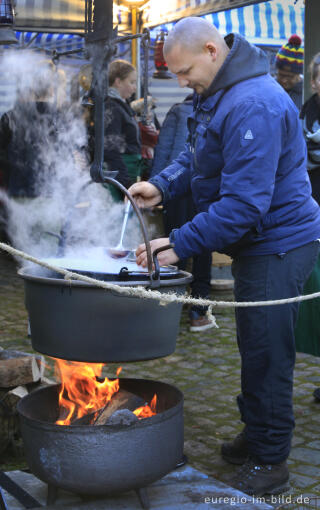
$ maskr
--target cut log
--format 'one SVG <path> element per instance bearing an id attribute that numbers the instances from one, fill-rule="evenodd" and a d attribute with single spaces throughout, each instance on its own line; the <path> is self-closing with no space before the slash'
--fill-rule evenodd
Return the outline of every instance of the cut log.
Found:
<path id="1" fill-rule="evenodd" d="M 2 349 L 1 351 L 0 349 L 0 360 L 5 360 L 18 358 L 31 357 L 35 358 L 37 362 L 40 373 L 40 378 L 41 376 L 41 379 L 44 374 L 45 368 L 45 361 L 44 356 L 40 355 L 36 355 L 16 350 L 6 349 L 7 350 Z"/>
<path id="2" fill-rule="evenodd" d="M 26 387 L 20 386 L 8 391 L 1 390 L 0 393 L 0 454 L 6 450 L 10 443 L 13 443 L 19 432 L 19 421 L 16 406 L 20 399 L 28 393 Z"/>
<path id="3" fill-rule="evenodd" d="M 26 386 L 28 391 L 28 393 L 30 393 L 35 390 L 38 389 L 46 387 L 49 385 L 54 385 L 58 383 L 54 380 L 50 379 L 45 376 L 43 376 L 42 375 L 41 380 L 32 383 L 28 383 Z"/>
<path id="4" fill-rule="evenodd" d="M 2 404 L 14 413 L 16 410 L 16 406 L 19 401 L 26 395 L 28 394 L 28 389 L 24 386 L 19 386 L 9 391 L 5 394 L 1 400 Z"/>
<path id="5" fill-rule="evenodd" d="M 40 372 L 36 358 L 32 356 L 29 357 L 15 358 L 0 361 L 0 387 L 11 388 L 22 385 L 37 381 L 40 379 Z"/>
<path id="6" fill-rule="evenodd" d="M 112 415 L 114 413 L 118 410 L 124 409 L 128 409 L 129 411 L 133 411 L 139 407 L 145 404 L 144 399 L 132 393 L 125 390 L 120 389 L 117 393 L 115 393 L 110 401 L 98 414 L 97 418 L 94 420 L 93 425 L 104 425 Z"/>

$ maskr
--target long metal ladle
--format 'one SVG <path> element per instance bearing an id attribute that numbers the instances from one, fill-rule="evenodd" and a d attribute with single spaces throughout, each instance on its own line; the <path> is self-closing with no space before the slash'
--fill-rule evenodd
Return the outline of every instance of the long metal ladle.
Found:
<path id="1" fill-rule="evenodd" d="M 131 203 L 129 200 L 125 206 L 124 217 L 121 231 L 120 238 L 118 245 L 114 248 L 109 248 L 108 251 L 109 255 L 113 258 L 122 258 L 126 256 L 132 250 L 128 250 L 123 247 L 123 240 L 127 224 L 130 211 L 131 207 Z"/>

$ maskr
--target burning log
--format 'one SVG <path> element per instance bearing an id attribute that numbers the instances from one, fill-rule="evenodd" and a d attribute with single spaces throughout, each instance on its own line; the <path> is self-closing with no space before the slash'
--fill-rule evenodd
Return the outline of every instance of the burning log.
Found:
<path id="1" fill-rule="evenodd" d="M 25 356 L 25 357 L 6 359 L 2 359 L 0 362 L 0 387 L 10 388 L 26 384 L 40 380 L 41 374 L 36 358 L 33 356 Z"/>
<path id="2" fill-rule="evenodd" d="M 117 393 L 114 394 L 112 398 L 102 410 L 98 413 L 98 417 L 94 420 L 93 425 L 104 425 L 109 419 L 116 411 L 126 409 L 130 411 L 133 411 L 144 404 L 144 399 L 132 393 L 125 390 L 120 389 Z"/>

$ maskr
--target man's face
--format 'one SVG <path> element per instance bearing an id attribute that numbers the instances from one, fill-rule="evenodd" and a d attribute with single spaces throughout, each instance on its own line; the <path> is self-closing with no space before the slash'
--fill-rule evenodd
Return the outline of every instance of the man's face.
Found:
<path id="1" fill-rule="evenodd" d="M 219 69 L 216 60 L 217 53 L 216 46 L 212 43 L 207 43 L 207 45 L 201 52 L 192 52 L 183 48 L 178 44 L 174 46 L 170 52 L 165 55 L 167 64 L 171 72 L 177 75 L 178 80 L 180 87 L 189 87 L 195 90 L 195 93 L 202 94 L 208 89 Z"/>
<path id="2" fill-rule="evenodd" d="M 289 91 L 293 88 L 295 84 L 299 82 L 301 79 L 300 75 L 285 69 L 277 69 L 276 74 L 276 79 L 281 86 L 287 91 Z"/>

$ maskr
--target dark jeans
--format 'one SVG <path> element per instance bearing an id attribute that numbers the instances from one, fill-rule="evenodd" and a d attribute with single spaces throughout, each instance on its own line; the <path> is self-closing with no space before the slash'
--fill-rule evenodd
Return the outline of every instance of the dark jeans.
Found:
<path id="1" fill-rule="evenodd" d="M 289 455 L 294 423 L 292 400 L 295 350 L 294 328 L 298 313 L 299 303 L 284 305 L 240 308 L 236 308 L 237 339 L 242 362 L 241 377 L 241 395 L 237 398 L 242 420 L 246 426 L 249 453 L 257 458 L 262 463 L 274 464 L 284 461 Z M 319 250 L 319 241 L 314 241 L 284 254 L 259 256 L 239 257 L 233 261 L 232 270 L 235 281 L 235 301 L 277 300 L 302 295 L 304 285 L 316 262 Z"/>
<path id="2" fill-rule="evenodd" d="M 312 190 L 312 195 L 319 205 L 320 205 L 320 168 L 316 168 L 316 169 L 310 171 L 309 174 Z"/>
<path id="3" fill-rule="evenodd" d="M 211 252 L 204 252 L 200 255 L 194 256 L 192 260 L 192 274 L 194 279 L 190 285 L 191 289 L 191 296 L 197 298 L 208 298 L 210 294 L 211 288 L 211 276 L 212 256 Z M 200 306 L 192 305 L 190 309 L 190 314 L 192 317 L 192 312 L 196 312 L 201 315 L 205 315 L 208 307 L 204 307 Z M 181 260 L 178 264 L 179 269 L 184 270 L 186 269 L 186 260 Z"/>
<path id="4" fill-rule="evenodd" d="M 192 274 L 194 278 L 193 282 L 191 284 L 191 297 L 206 298 L 210 295 L 211 287 L 211 276 L 212 256 L 211 252 L 204 252 L 200 255 L 193 256 L 192 267 Z M 172 229 L 180 227 L 193 218 L 196 213 L 191 194 L 167 204 L 164 214 L 164 225 L 166 235 L 169 235 Z M 190 310 L 196 312 L 204 316 L 208 307 L 192 306 Z M 178 264 L 179 269 L 185 270 L 187 264 L 187 260 L 180 260 Z"/>

